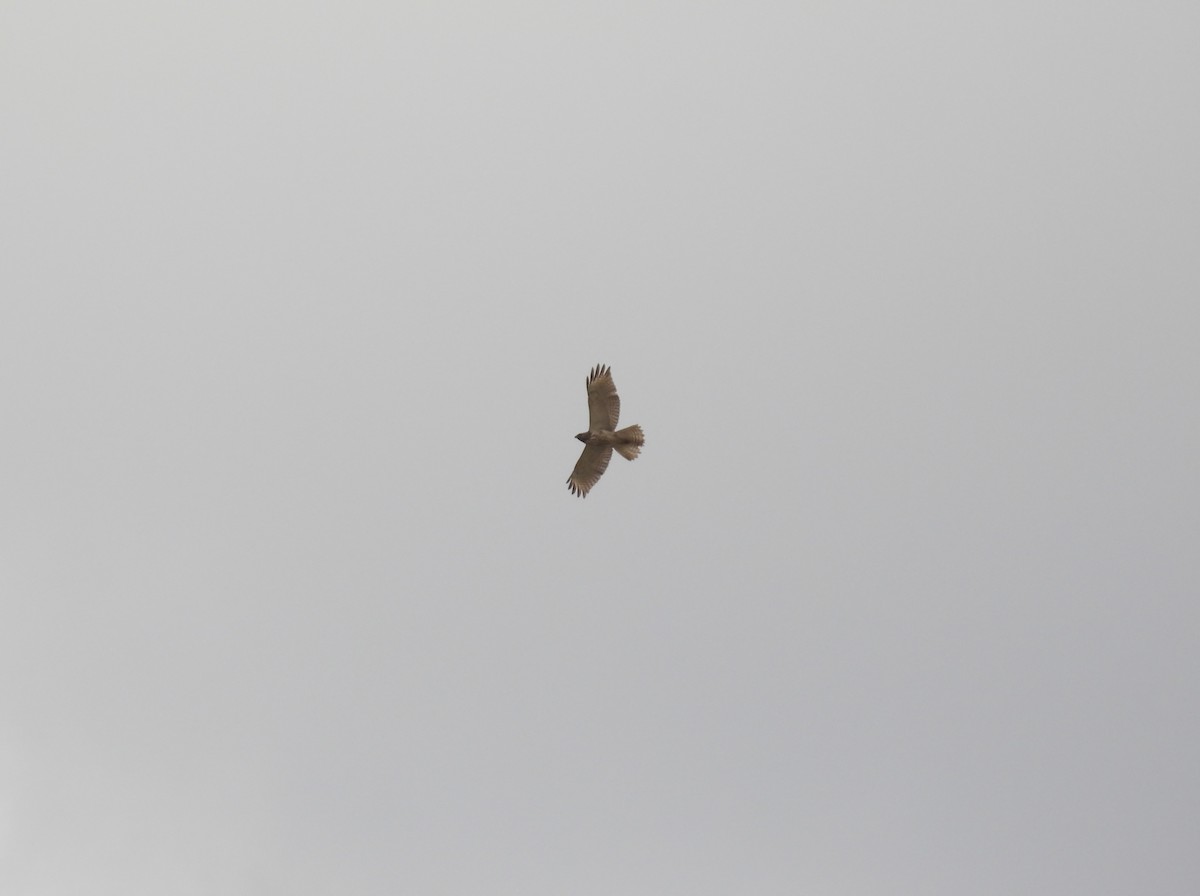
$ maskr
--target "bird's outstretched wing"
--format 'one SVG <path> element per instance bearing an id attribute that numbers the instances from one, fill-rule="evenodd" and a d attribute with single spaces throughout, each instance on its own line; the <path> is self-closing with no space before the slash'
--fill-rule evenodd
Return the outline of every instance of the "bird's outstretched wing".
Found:
<path id="1" fill-rule="evenodd" d="M 606 470 L 613 452 L 611 447 L 586 444 L 578 461 L 567 483 L 571 492 L 584 498 Z"/>
<path id="2" fill-rule="evenodd" d="M 610 367 L 598 365 L 591 372 L 587 381 L 587 387 L 589 410 L 589 429 L 593 431 L 600 430 L 616 430 L 620 411 L 620 401 L 611 374 Z"/>

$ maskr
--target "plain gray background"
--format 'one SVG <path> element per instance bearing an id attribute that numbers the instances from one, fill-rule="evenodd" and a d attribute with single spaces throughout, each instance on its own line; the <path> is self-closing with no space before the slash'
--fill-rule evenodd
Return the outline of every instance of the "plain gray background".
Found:
<path id="1" fill-rule="evenodd" d="M 1200 245 L 1200 9 L 1194 2 L 816 3 L 58 3 L 0 2 L 0 308 L 0 891 L 23 896 L 50 894 L 1193 894 L 1200 891 L 1200 533 L 1197 413 Z M 584 376 L 594 363 L 612 364 L 627 423 L 643 424 L 648 446 L 635 464 L 617 458 L 586 502 L 566 490 L 586 416 Z"/>

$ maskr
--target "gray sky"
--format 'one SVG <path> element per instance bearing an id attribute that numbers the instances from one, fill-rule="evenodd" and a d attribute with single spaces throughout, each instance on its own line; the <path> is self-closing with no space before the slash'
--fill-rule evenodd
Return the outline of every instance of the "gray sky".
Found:
<path id="1" fill-rule="evenodd" d="M 1193 3 L 35 3 L 0 4 L 0 461 L 0 890 L 7 894 L 831 894 L 1191 894 L 1200 890 L 1200 494 L 1197 337 L 1200 332 L 1200 8 Z M 626 422 L 644 425 L 648 445 L 635 464 L 616 458 L 586 502 L 566 491 L 586 417 L 584 377 L 594 363 L 612 364 Z"/>

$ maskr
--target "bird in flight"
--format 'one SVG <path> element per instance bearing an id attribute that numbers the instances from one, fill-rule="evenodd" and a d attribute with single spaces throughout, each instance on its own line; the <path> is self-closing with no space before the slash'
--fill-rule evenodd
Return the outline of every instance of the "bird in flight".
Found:
<path id="1" fill-rule="evenodd" d="M 586 382 L 589 412 L 589 428 L 575 437 L 586 445 L 567 483 L 572 493 L 584 498 L 606 470 L 614 449 L 629 461 L 637 458 L 644 443 L 644 435 L 640 426 L 634 425 L 617 430 L 620 407 L 620 400 L 608 366 L 597 365 L 591 372 Z"/>

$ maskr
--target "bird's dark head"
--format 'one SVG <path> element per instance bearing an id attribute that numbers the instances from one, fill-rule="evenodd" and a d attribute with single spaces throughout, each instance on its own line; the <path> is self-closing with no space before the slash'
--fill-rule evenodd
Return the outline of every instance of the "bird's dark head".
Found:
<path id="1" fill-rule="evenodd" d="M 582 442 L 587 443 L 590 438 L 590 431 L 586 431 L 576 435 L 575 438 Z"/>

